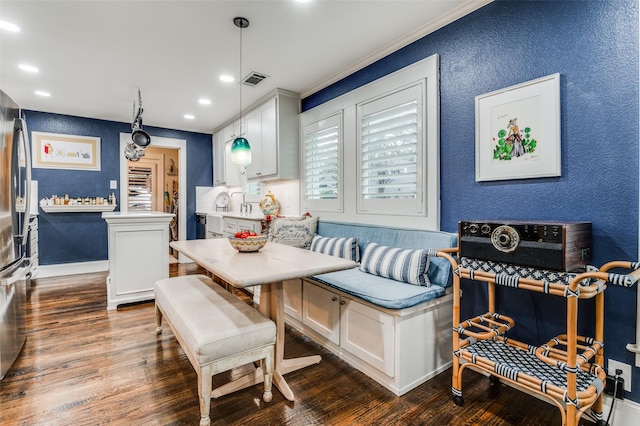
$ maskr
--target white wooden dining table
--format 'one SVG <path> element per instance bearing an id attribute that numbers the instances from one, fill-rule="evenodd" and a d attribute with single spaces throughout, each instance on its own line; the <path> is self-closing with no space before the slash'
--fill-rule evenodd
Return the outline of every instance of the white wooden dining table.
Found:
<path id="1" fill-rule="evenodd" d="M 242 288 L 260 285 L 260 312 L 274 321 L 277 327 L 275 365 L 273 383 L 286 399 L 294 401 L 294 394 L 283 375 L 320 362 L 322 356 L 316 355 L 288 359 L 284 359 L 284 349 L 285 331 L 283 281 L 311 276 L 356 267 L 355 262 L 341 258 L 297 248 L 269 241 L 259 252 L 237 252 L 225 238 L 178 241 L 170 243 L 171 247 L 191 259 L 196 263 L 236 288 Z M 217 397 L 263 382 L 263 376 L 259 367 L 252 372 L 214 390 L 212 397 Z"/>

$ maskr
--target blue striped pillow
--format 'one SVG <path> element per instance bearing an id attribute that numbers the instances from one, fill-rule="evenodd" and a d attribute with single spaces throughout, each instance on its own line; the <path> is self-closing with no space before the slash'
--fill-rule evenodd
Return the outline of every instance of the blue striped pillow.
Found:
<path id="1" fill-rule="evenodd" d="M 316 234 L 313 238 L 310 250 L 321 253 L 344 258 L 350 260 L 357 262 L 359 261 L 359 253 L 358 238 L 350 237 L 352 238 L 342 237 L 323 237 Z"/>
<path id="2" fill-rule="evenodd" d="M 369 242 L 365 247 L 362 256 L 362 260 L 360 268 L 363 272 L 411 284 L 430 287 L 427 271 L 429 266 L 429 258 L 427 250 L 417 249 L 405 249 L 383 246 L 373 242 Z"/>

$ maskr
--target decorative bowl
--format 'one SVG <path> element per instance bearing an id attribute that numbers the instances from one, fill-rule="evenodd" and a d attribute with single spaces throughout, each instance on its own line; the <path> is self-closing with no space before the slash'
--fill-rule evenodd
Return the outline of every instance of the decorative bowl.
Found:
<path id="1" fill-rule="evenodd" d="M 259 235 L 257 236 L 252 236 L 245 238 L 228 237 L 229 242 L 237 251 L 242 252 L 256 252 L 262 248 L 267 243 L 268 235 Z"/>

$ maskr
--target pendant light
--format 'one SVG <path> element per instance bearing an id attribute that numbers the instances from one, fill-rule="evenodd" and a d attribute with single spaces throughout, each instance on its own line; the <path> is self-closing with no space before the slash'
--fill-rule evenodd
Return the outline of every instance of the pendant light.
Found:
<path id="1" fill-rule="evenodd" d="M 251 163 L 251 151 L 249 141 L 243 137 L 242 126 L 242 82 L 239 81 L 239 86 L 240 98 L 239 102 L 240 106 L 240 134 L 234 140 L 231 147 L 231 162 L 242 167 L 243 169 Z M 249 27 L 249 22 L 246 18 L 240 17 L 236 17 L 233 21 L 236 27 L 240 28 L 240 80 L 242 79 L 242 29 Z"/>

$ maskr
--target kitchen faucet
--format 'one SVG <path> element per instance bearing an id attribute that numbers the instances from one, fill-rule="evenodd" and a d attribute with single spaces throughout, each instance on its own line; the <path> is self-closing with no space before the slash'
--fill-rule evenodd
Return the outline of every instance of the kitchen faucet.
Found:
<path id="1" fill-rule="evenodd" d="M 240 211 L 241 213 L 250 214 L 252 213 L 252 206 L 251 204 L 246 202 L 245 199 L 245 192 L 241 191 L 231 192 L 230 197 L 232 197 L 236 194 L 241 194 L 242 196 L 242 201 L 240 207 Z"/>

